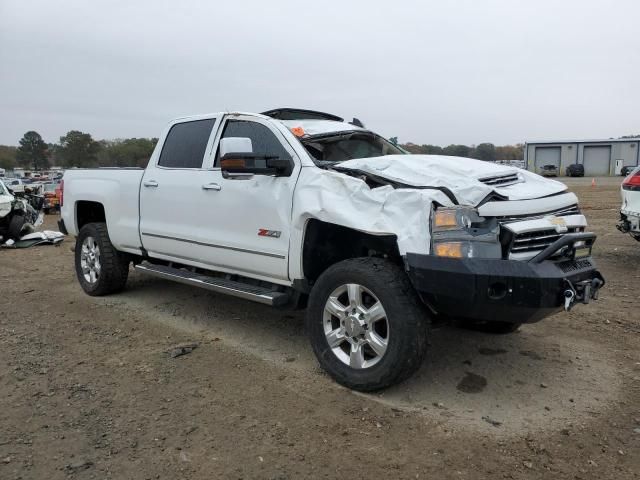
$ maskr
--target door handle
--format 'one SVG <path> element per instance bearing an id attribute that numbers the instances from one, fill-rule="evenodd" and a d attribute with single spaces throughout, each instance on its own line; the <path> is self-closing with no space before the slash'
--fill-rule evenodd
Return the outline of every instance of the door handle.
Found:
<path id="1" fill-rule="evenodd" d="M 215 183 L 208 183 L 210 184 L 206 184 L 202 185 L 202 189 L 207 190 L 221 191 L 221 187 L 219 184 Z"/>
<path id="2" fill-rule="evenodd" d="M 142 184 L 146 187 L 158 187 L 158 182 L 153 180 L 149 180 L 151 181 L 146 181 Z"/>

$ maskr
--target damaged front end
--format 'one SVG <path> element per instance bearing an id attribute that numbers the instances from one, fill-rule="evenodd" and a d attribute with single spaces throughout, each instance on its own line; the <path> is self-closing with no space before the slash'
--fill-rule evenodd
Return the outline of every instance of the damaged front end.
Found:
<path id="1" fill-rule="evenodd" d="M 5 242 L 8 240 L 18 240 L 25 235 L 33 232 L 43 221 L 43 214 L 42 210 L 44 203 L 44 198 L 40 195 L 19 192 L 13 192 L 7 189 L 7 191 L 0 191 L 0 241 Z"/>

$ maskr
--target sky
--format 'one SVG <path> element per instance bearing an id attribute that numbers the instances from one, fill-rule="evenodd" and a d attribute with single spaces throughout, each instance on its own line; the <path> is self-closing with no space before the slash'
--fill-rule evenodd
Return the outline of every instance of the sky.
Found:
<path id="1" fill-rule="evenodd" d="M 310 108 L 362 120 L 367 127 L 387 137 L 398 136 L 400 141 L 435 145 L 492 143 L 507 144 L 546 139 L 608 138 L 640 133 L 640 1 L 555 0 L 345 1 L 236 0 L 231 2 L 139 0 L 0 0 L 0 144 L 16 145 L 26 130 L 37 130 L 47 142 L 55 142 L 70 129 L 89 132 L 97 139 L 158 136 L 169 119 L 192 114 L 225 111 L 261 112 L 276 107 Z"/>

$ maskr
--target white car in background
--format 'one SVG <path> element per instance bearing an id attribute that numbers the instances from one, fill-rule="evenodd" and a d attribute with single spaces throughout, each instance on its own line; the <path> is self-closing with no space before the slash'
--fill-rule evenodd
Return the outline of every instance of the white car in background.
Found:
<path id="1" fill-rule="evenodd" d="M 15 193 L 23 193 L 25 190 L 25 184 L 21 179 L 17 178 L 4 178 L 3 181 L 6 187 Z"/>
<path id="2" fill-rule="evenodd" d="M 616 227 L 623 233 L 627 233 L 640 242 L 640 166 L 634 169 L 624 180 L 621 186 L 622 205 L 621 208 L 621 218 Z"/>

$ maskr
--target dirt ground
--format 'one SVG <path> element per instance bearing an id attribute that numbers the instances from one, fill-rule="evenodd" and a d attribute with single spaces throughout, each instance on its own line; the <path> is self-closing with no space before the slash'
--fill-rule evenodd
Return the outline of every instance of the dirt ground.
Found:
<path id="1" fill-rule="evenodd" d="M 607 281 L 599 301 L 524 327 L 514 335 L 495 336 L 446 327 L 433 331 L 429 357 L 415 378 L 378 395 L 361 395 L 338 386 L 319 370 L 305 338 L 302 312 L 285 312 L 131 273 L 128 289 L 121 294 L 97 299 L 83 294 L 75 279 L 70 237 L 60 246 L 0 251 L 0 479 L 165 479 L 259 478 L 270 479 L 330 478 L 575 479 L 627 479 L 640 477 L 640 244 L 616 230 L 620 179 L 603 180 L 593 189 L 585 179 L 570 182 L 598 238 L 594 255 Z M 168 352 L 175 346 L 195 342 L 199 346 L 189 354 L 172 359 Z M 55 216 L 48 216 L 46 226 L 54 229 Z"/>

